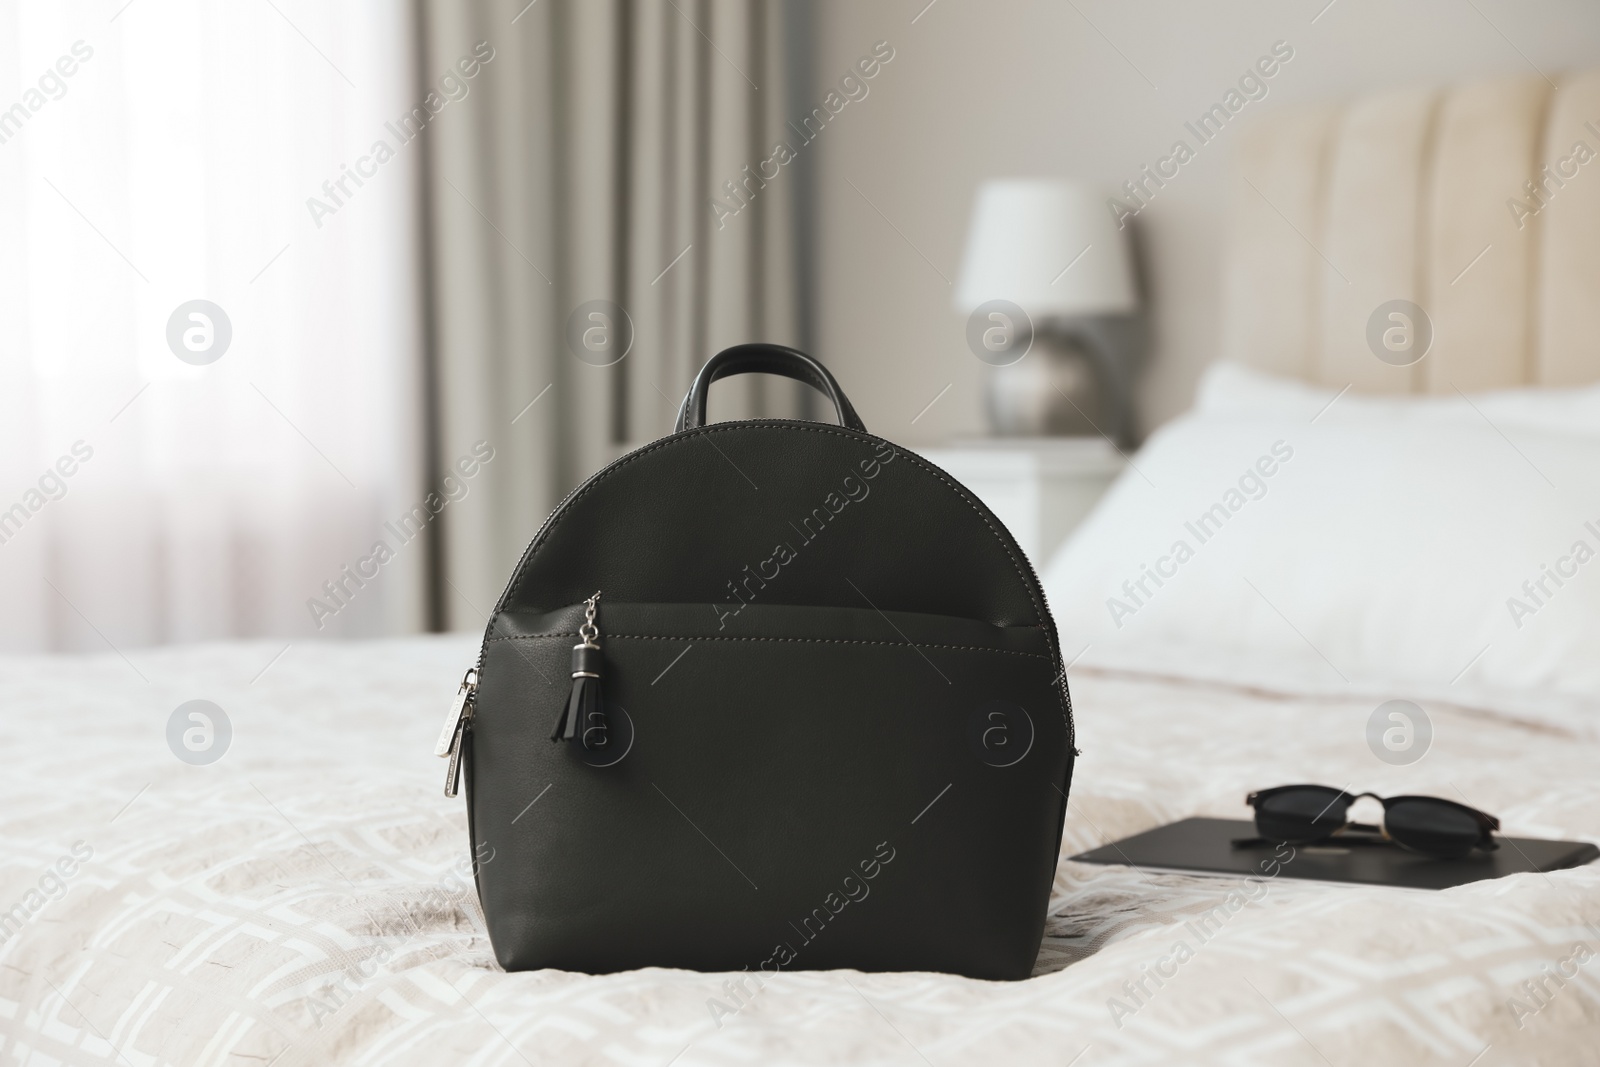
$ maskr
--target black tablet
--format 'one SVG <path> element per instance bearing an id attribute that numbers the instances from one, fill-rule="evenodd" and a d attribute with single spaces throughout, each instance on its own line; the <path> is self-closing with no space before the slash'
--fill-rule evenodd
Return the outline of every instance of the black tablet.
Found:
<path id="1" fill-rule="evenodd" d="M 1600 848 L 1587 842 L 1499 837 L 1500 848 L 1492 852 L 1476 851 L 1460 860 L 1429 857 L 1386 844 L 1331 842 L 1296 846 L 1266 844 L 1237 848 L 1233 842 L 1256 838 L 1252 821 L 1194 817 L 1156 828 L 1071 857 L 1074 861 L 1131 866 L 1140 869 L 1216 873 L 1243 876 L 1292 878 L 1425 889 L 1440 889 L 1515 873 L 1544 872 L 1586 864 L 1600 857 Z"/>

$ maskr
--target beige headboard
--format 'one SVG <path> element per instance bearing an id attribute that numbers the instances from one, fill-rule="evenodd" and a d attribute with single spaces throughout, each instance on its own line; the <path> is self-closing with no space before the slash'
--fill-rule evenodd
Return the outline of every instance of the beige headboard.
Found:
<path id="1" fill-rule="evenodd" d="M 1278 112 L 1241 131 L 1235 150 L 1232 229 L 1228 260 L 1222 356 L 1282 375 L 1375 393 L 1441 393 L 1534 384 L 1563 385 L 1600 380 L 1600 70 L 1561 79 L 1559 92 L 1539 76 L 1359 99 L 1341 106 Z M 1429 355 L 1410 367 L 1394 367 L 1376 358 L 1367 343 L 1367 321 L 1380 303 L 1410 299 L 1430 316 L 1435 337 Z"/>

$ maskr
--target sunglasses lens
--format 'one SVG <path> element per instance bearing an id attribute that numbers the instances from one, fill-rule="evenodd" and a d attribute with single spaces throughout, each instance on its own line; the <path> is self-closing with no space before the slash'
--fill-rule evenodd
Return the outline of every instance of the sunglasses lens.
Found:
<path id="1" fill-rule="evenodd" d="M 1350 798 L 1338 790 L 1319 786 L 1295 787 L 1260 799 L 1256 803 L 1256 824 L 1258 835 L 1270 841 L 1300 843 L 1327 837 L 1345 825 Z"/>
<path id="2" fill-rule="evenodd" d="M 1482 837 L 1482 829 L 1474 817 L 1460 808 L 1447 803 L 1421 798 L 1395 801 L 1385 811 L 1385 825 L 1392 839 L 1412 849 L 1432 855 L 1455 858 L 1468 854 Z"/>

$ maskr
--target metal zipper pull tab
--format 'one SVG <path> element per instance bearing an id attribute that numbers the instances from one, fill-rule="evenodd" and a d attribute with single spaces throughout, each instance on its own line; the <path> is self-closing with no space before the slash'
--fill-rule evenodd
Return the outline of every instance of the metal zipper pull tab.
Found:
<path id="1" fill-rule="evenodd" d="M 467 671 L 452 703 L 434 750 L 436 756 L 449 759 L 444 792 L 447 797 L 455 797 L 458 791 L 462 735 L 471 721 L 477 690 L 477 670 L 475 666 Z"/>
<path id="2" fill-rule="evenodd" d="M 459 730 L 463 720 L 470 715 L 469 706 L 475 698 L 477 687 L 477 668 L 473 667 L 467 671 L 451 704 L 434 750 L 434 755 L 441 758 L 449 756 L 459 735 Z"/>
<path id="3" fill-rule="evenodd" d="M 457 731 L 455 742 L 450 750 L 444 789 L 444 795 L 448 798 L 455 798 L 458 794 L 462 751 L 461 738 L 462 731 Z"/>

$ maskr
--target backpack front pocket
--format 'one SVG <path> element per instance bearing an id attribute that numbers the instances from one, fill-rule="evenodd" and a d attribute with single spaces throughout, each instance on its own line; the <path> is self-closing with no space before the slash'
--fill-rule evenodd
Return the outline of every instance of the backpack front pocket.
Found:
<path id="1" fill-rule="evenodd" d="M 480 672 L 468 778 L 474 845 L 495 858 L 480 867 L 480 888 L 497 956 L 508 969 L 551 966 L 596 971 L 665 964 L 709 970 L 775 967 L 945 970 L 993 978 L 1026 977 L 1037 951 L 1065 802 L 1069 727 L 1048 639 L 1041 628 L 864 607 L 631 603 L 601 598 L 596 620 L 602 719 L 603 735 L 563 729 L 574 697 L 574 654 L 586 606 L 496 617 Z"/>

